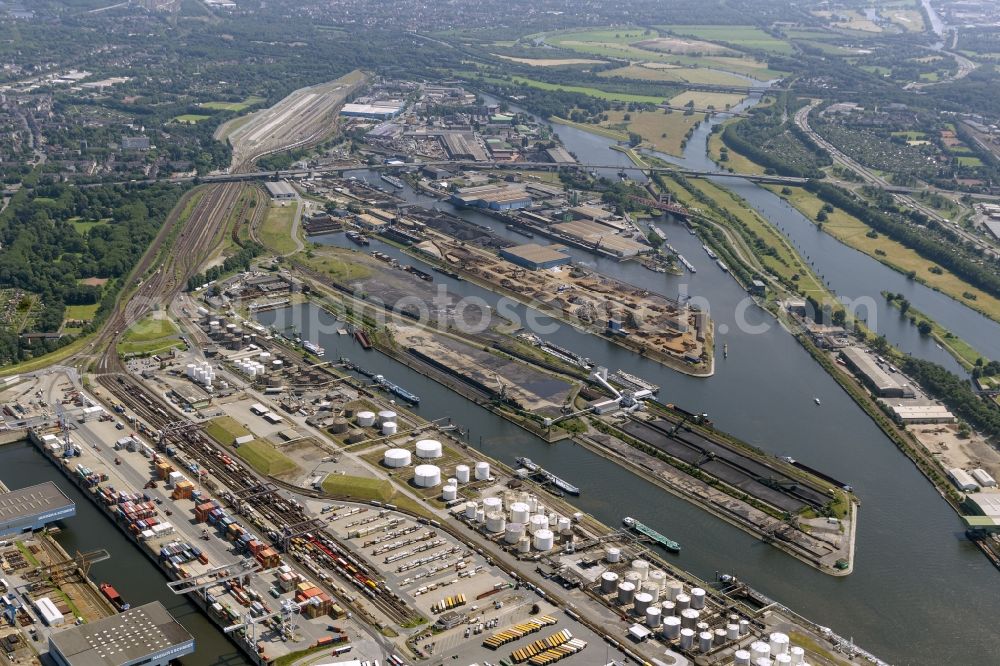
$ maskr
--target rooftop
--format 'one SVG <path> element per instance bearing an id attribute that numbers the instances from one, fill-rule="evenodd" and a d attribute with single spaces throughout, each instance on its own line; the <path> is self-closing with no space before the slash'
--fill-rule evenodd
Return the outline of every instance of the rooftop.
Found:
<path id="1" fill-rule="evenodd" d="M 274 182 L 270 181 L 266 181 L 265 186 L 271 196 L 294 196 L 296 192 L 294 188 L 286 181 L 280 181 Z"/>
<path id="2" fill-rule="evenodd" d="M 552 261 L 565 260 L 567 256 L 560 246 L 546 245 L 542 245 L 535 243 L 531 243 L 523 245 L 517 246 L 504 249 L 504 253 L 521 258 L 536 264 L 541 264 Z"/>
<path id="3" fill-rule="evenodd" d="M 8 522 L 21 517 L 46 513 L 74 505 L 72 501 L 64 494 L 54 482 L 48 481 L 40 484 L 0 494 L 0 521 Z"/>
<path id="4" fill-rule="evenodd" d="M 177 652 L 171 656 L 177 657 L 193 652 L 193 637 L 170 614 L 160 602 L 154 602 L 90 623 L 72 627 L 50 635 L 50 646 L 56 649 L 73 666 L 114 666 L 139 660 L 155 655 L 164 655 L 173 649 Z"/>

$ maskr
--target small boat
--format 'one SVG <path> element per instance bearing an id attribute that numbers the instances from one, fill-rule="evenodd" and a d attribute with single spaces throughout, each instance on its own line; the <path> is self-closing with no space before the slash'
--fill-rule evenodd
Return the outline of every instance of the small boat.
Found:
<path id="1" fill-rule="evenodd" d="M 815 396 L 814 401 L 816 405 L 821 405 L 821 402 L 819 398 Z"/>
<path id="2" fill-rule="evenodd" d="M 728 343 L 724 343 L 723 352 L 724 358 L 728 358 Z"/>
<path id="3" fill-rule="evenodd" d="M 396 188 L 400 189 L 404 187 L 404 183 L 398 178 L 388 174 L 381 174 L 381 179 Z"/>
<path id="4" fill-rule="evenodd" d="M 324 349 L 318 345 L 310 341 L 306 340 L 307 341 L 303 341 L 302 345 L 305 350 L 319 357 L 323 357 L 325 353 Z"/>
<path id="5" fill-rule="evenodd" d="M 99 588 L 102 593 L 117 611 L 121 612 L 129 609 L 130 605 L 122 599 L 120 595 L 113 586 L 106 582 L 99 584 Z"/>

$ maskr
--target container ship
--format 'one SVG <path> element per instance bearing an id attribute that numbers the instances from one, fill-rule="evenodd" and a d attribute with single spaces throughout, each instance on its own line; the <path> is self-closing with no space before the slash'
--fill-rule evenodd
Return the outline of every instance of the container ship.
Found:
<path id="1" fill-rule="evenodd" d="M 124 601 L 115 588 L 107 582 L 104 582 L 99 585 L 99 589 L 117 611 L 120 612 L 130 609 L 130 604 Z"/>
<path id="2" fill-rule="evenodd" d="M 402 189 L 404 187 L 404 183 L 398 178 L 394 176 L 387 174 L 381 174 L 381 179 L 394 187 L 398 189 Z"/>
<path id="3" fill-rule="evenodd" d="M 680 544 L 668 538 L 656 531 L 631 517 L 624 517 L 623 524 L 631 530 L 650 539 L 655 543 L 672 552 L 680 552 L 681 548 Z"/>
<path id="4" fill-rule="evenodd" d="M 529 458 L 523 457 L 519 457 L 515 459 L 515 463 L 532 473 L 541 477 L 543 481 L 571 495 L 578 496 L 580 493 L 580 489 L 564 480 L 543 469 Z"/>
<path id="5" fill-rule="evenodd" d="M 420 397 L 391 382 L 381 375 L 375 375 L 373 378 L 377 384 L 385 390 L 414 405 L 420 404 Z"/>
<path id="6" fill-rule="evenodd" d="M 325 350 L 320 346 L 310 341 L 307 340 L 302 343 L 303 348 L 307 351 L 319 357 L 323 357 L 325 354 Z"/>

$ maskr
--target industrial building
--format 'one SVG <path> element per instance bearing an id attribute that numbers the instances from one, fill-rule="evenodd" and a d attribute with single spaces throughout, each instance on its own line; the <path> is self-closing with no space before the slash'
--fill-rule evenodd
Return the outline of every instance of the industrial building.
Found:
<path id="1" fill-rule="evenodd" d="M 856 347 L 846 347 L 840 350 L 840 355 L 847 367 L 854 371 L 869 387 L 876 396 L 887 398 L 909 398 L 915 395 L 912 387 L 901 383 L 883 369 L 873 356 Z"/>
<path id="2" fill-rule="evenodd" d="M 897 420 L 905 425 L 924 424 L 951 423 L 955 422 L 956 418 L 946 407 L 939 405 L 906 405 L 899 404 L 890 406 Z"/>
<path id="3" fill-rule="evenodd" d="M 175 620 L 160 602 L 153 602 L 103 619 L 69 628 L 52 634 L 49 639 L 49 654 L 56 665 L 61 666 L 165 666 L 171 661 L 195 652 L 194 638 Z"/>
<path id="4" fill-rule="evenodd" d="M 297 194 L 295 189 L 286 181 L 276 181 L 278 182 L 268 181 L 265 182 L 265 186 L 272 200 L 290 200 L 295 199 Z"/>
<path id="5" fill-rule="evenodd" d="M 575 164 L 577 161 L 566 149 L 560 146 L 559 146 L 544 150 L 549 161 L 558 164 Z"/>
<path id="6" fill-rule="evenodd" d="M 972 492 L 978 489 L 979 486 L 970 474 L 961 468 L 952 468 L 947 470 L 948 475 L 958 489 L 964 492 Z"/>
<path id="7" fill-rule="evenodd" d="M 378 102 L 369 104 L 351 103 L 345 104 L 341 110 L 341 115 L 352 117 L 362 117 L 386 120 L 393 118 L 400 112 L 402 105 L 395 102 Z"/>
<path id="8" fill-rule="evenodd" d="M 967 495 L 964 505 L 972 515 L 966 516 L 965 521 L 971 527 L 993 531 L 1000 530 L 1000 491 L 994 490 L 984 490 L 980 492 Z"/>
<path id="9" fill-rule="evenodd" d="M 523 187 L 504 184 L 484 185 L 459 189 L 452 197 L 452 202 L 460 206 L 487 208 L 494 210 L 509 210 L 522 208 L 532 205 L 532 200 Z"/>
<path id="10" fill-rule="evenodd" d="M 0 494 L 0 536 L 39 530 L 54 521 L 69 518 L 75 515 L 75 503 L 68 498 L 54 482 L 48 481 L 40 484 Z"/>
<path id="11" fill-rule="evenodd" d="M 571 237 L 584 244 L 591 246 L 596 250 L 601 250 L 619 257 L 632 257 L 652 250 L 650 246 L 623 235 L 619 235 L 615 229 L 605 224 L 581 219 L 552 225 L 551 229 L 560 234 Z"/>
<path id="12" fill-rule="evenodd" d="M 500 253 L 501 257 L 520 266 L 533 270 L 548 269 L 569 263 L 571 259 L 560 246 L 544 245 L 530 243 L 528 244 L 502 249 Z"/>

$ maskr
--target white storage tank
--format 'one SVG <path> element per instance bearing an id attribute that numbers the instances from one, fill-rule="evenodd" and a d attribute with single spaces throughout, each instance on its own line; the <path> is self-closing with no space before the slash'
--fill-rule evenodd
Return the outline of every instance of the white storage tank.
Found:
<path id="1" fill-rule="evenodd" d="M 487 513 L 492 512 L 499 512 L 503 510 L 503 502 L 500 497 L 492 496 L 484 499 L 483 502 L 484 509 Z"/>
<path id="2" fill-rule="evenodd" d="M 755 666 L 773 666 L 774 662 L 770 658 L 762 657 L 755 660 L 754 663 Z"/>
<path id="3" fill-rule="evenodd" d="M 453 485 L 445 485 L 442 489 L 442 500 L 446 502 L 453 501 L 457 499 L 457 487 Z"/>
<path id="4" fill-rule="evenodd" d="M 417 441 L 415 447 L 417 457 L 423 459 L 435 459 L 442 456 L 442 444 L 437 440 L 426 439 L 424 440 Z"/>
<path id="5" fill-rule="evenodd" d="M 662 592 L 664 591 L 667 578 L 665 572 L 659 569 L 650 569 L 648 580 L 657 584 Z"/>
<path id="6" fill-rule="evenodd" d="M 635 614 L 639 616 L 644 616 L 652 601 L 651 595 L 643 592 L 635 593 L 634 600 L 634 606 L 633 606 Z"/>
<path id="7" fill-rule="evenodd" d="M 660 591 L 659 587 L 656 583 L 646 580 L 640 586 L 641 591 L 650 595 L 654 603 L 659 601 L 659 597 Z"/>
<path id="8" fill-rule="evenodd" d="M 740 636 L 744 636 L 748 634 L 750 629 L 750 625 L 748 620 L 744 619 L 739 621 L 739 630 Z"/>
<path id="9" fill-rule="evenodd" d="M 671 601 L 667 600 L 661 602 L 661 608 L 663 611 L 664 616 L 676 615 L 676 610 L 675 603 Z"/>
<path id="10" fill-rule="evenodd" d="M 490 479 L 490 467 L 489 463 L 485 462 L 477 462 L 475 466 L 475 476 L 476 480 L 481 481 Z"/>
<path id="11" fill-rule="evenodd" d="M 683 585 L 680 581 L 674 580 L 669 580 L 666 584 L 666 598 L 672 601 L 676 601 L 677 597 L 683 593 Z"/>
<path id="12" fill-rule="evenodd" d="M 618 584 L 617 593 L 617 603 L 620 605 L 624 605 L 632 602 L 635 594 L 635 586 L 628 582 L 622 582 Z"/>
<path id="13" fill-rule="evenodd" d="M 470 479 L 470 468 L 466 465 L 462 464 L 456 466 L 455 471 L 455 477 L 459 483 L 468 483 Z"/>
<path id="14" fill-rule="evenodd" d="M 789 655 L 791 659 L 791 663 L 796 666 L 803 664 L 805 659 L 805 652 L 803 648 L 799 646 L 791 646 L 789 651 Z"/>
<path id="15" fill-rule="evenodd" d="M 434 465 L 418 465 L 415 469 L 414 482 L 416 486 L 423 488 L 431 488 L 440 484 L 441 480 L 440 468 Z"/>
<path id="16" fill-rule="evenodd" d="M 511 513 L 511 521 L 515 523 L 527 524 L 530 514 L 529 504 L 522 502 L 515 502 L 510 505 Z"/>
<path id="17" fill-rule="evenodd" d="M 537 498 L 533 495 L 528 495 L 527 502 L 529 506 L 529 511 L 534 514 L 538 509 L 539 503 Z"/>
<path id="18" fill-rule="evenodd" d="M 682 628 L 680 632 L 680 647 L 684 650 L 690 650 L 694 647 L 695 632 L 693 629 L 687 628 Z"/>
<path id="19" fill-rule="evenodd" d="M 396 412 L 389 410 L 383 410 L 378 412 L 378 420 L 380 425 L 389 422 L 393 422 L 397 420 L 397 416 Z"/>
<path id="20" fill-rule="evenodd" d="M 677 595 L 673 600 L 679 610 L 689 609 L 691 605 L 691 600 L 689 596 L 682 593 Z"/>
<path id="21" fill-rule="evenodd" d="M 698 610 L 703 609 L 705 605 L 705 599 L 706 593 L 704 589 L 697 587 L 691 588 L 691 607 Z"/>
<path id="22" fill-rule="evenodd" d="M 486 528 L 488 532 L 495 534 L 500 533 L 505 531 L 506 523 L 506 519 L 503 513 L 498 511 L 494 511 L 486 514 Z"/>
<path id="23" fill-rule="evenodd" d="M 485 513 L 484 509 L 480 508 L 477 510 L 476 517 L 476 522 L 481 523 L 485 522 Z"/>
<path id="24" fill-rule="evenodd" d="M 389 421 L 383 423 L 381 427 L 381 431 L 384 436 L 392 436 L 396 434 L 398 427 L 397 423 L 393 421 Z"/>
<path id="25" fill-rule="evenodd" d="M 726 640 L 727 633 L 725 629 L 719 628 L 714 630 L 714 645 L 720 646 L 725 644 Z"/>
<path id="26" fill-rule="evenodd" d="M 465 504 L 465 517 L 468 519 L 473 520 L 476 518 L 478 506 L 476 502 L 470 501 Z"/>
<path id="27" fill-rule="evenodd" d="M 751 654 L 749 651 L 740 649 L 742 650 L 737 650 L 734 654 L 734 666 L 750 666 Z"/>
<path id="28" fill-rule="evenodd" d="M 700 614 L 697 610 L 688 608 L 680 611 L 681 626 L 687 628 L 693 628 L 697 625 Z"/>
<path id="29" fill-rule="evenodd" d="M 605 552 L 605 558 L 607 562 L 612 564 L 620 562 L 621 556 L 621 549 L 617 547 L 608 547 Z"/>
<path id="30" fill-rule="evenodd" d="M 557 523 L 557 528 L 558 532 L 562 534 L 566 533 L 570 531 L 572 526 L 572 523 L 570 519 L 565 517 L 560 517 Z"/>
<path id="31" fill-rule="evenodd" d="M 524 554 L 530 552 L 531 546 L 531 540 L 526 536 L 520 539 L 518 543 L 517 549 L 518 553 Z"/>
<path id="32" fill-rule="evenodd" d="M 630 571 L 625 574 L 624 579 L 634 585 L 638 591 L 642 582 L 640 575 L 634 571 Z"/>
<path id="33" fill-rule="evenodd" d="M 650 567 L 649 562 L 643 559 L 637 559 L 632 561 L 632 571 L 638 573 L 641 580 L 645 581 L 648 577 Z"/>
<path id="34" fill-rule="evenodd" d="M 548 529 L 540 529 L 533 534 L 533 544 L 535 549 L 544 552 L 551 550 L 554 545 L 554 535 L 552 531 Z"/>
<path id="35" fill-rule="evenodd" d="M 399 448 L 392 448 L 385 451 L 383 460 L 384 466 L 392 468 L 397 468 L 407 466 L 411 464 L 411 455 L 409 451 Z"/>
<path id="36" fill-rule="evenodd" d="M 713 641 L 713 636 L 712 632 L 707 631 L 703 631 L 698 634 L 699 642 L 699 652 L 706 653 L 712 649 Z"/>
<path id="37" fill-rule="evenodd" d="M 647 627 L 654 629 L 660 626 L 662 617 L 661 616 L 661 610 L 657 607 L 651 606 L 646 609 L 646 623 Z"/>
<path id="38" fill-rule="evenodd" d="M 513 522 L 506 524 L 505 533 L 505 542 L 512 545 L 517 543 L 525 535 L 525 527 L 524 523 Z"/>
<path id="39" fill-rule="evenodd" d="M 739 625 L 737 624 L 731 623 L 726 625 L 726 638 L 731 641 L 739 639 Z"/>
<path id="40" fill-rule="evenodd" d="M 681 622 L 679 618 L 671 616 L 663 617 L 663 636 L 668 640 L 675 640 L 679 637 L 681 628 Z"/>
<path id="41" fill-rule="evenodd" d="M 777 666 L 791 666 L 792 662 L 791 655 L 784 653 L 777 655 L 774 660 L 774 664 Z"/>
<path id="42" fill-rule="evenodd" d="M 369 411 L 361 411 L 357 413 L 357 422 L 359 426 L 366 427 L 371 427 L 374 425 L 376 416 L 373 412 Z"/>
<path id="43" fill-rule="evenodd" d="M 619 577 L 615 572 L 605 571 L 600 578 L 600 588 L 601 594 L 606 595 L 613 593 L 616 589 L 619 581 Z"/>
<path id="44" fill-rule="evenodd" d="M 548 520 L 546 516 L 539 514 L 535 514 L 529 518 L 528 526 L 530 534 L 534 534 L 543 529 L 548 529 Z"/>
<path id="45" fill-rule="evenodd" d="M 769 644 L 762 641 L 754 641 L 750 646 L 751 658 L 756 661 L 761 658 L 770 658 L 770 654 L 771 652 Z"/>
<path id="46" fill-rule="evenodd" d="M 771 655 L 783 654 L 788 651 L 789 645 L 789 638 L 787 634 L 780 632 L 775 632 L 770 634 L 769 639 L 769 644 Z"/>

